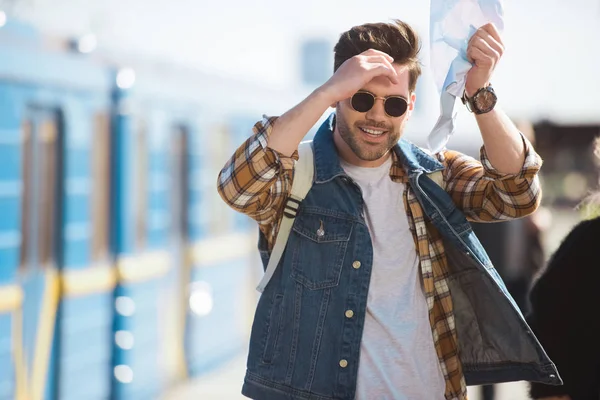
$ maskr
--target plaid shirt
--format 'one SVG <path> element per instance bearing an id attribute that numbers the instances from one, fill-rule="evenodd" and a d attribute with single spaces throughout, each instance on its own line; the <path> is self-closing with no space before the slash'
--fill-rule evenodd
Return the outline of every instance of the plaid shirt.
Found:
<path id="1" fill-rule="evenodd" d="M 502 174 L 493 168 L 483 146 L 480 154 L 481 162 L 456 151 L 444 151 L 436 155 L 445 168 L 443 172 L 445 190 L 450 194 L 454 202 L 471 221 L 485 222 L 518 218 L 532 213 L 538 207 L 541 197 L 541 191 L 537 174 L 543 162 L 527 140 L 523 138 L 525 149 L 525 160 L 519 174 Z M 298 158 L 297 152 L 287 157 L 268 147 L 267 142 L 277 117 L 266 117 L 254 126 L 254 134 L 240 146 L 222 170 L 218 178 L 218 192 L 228 205 L 256 220 L 269 245 L 269 249 L 273 248 L 283 210 L 283 206 L 291 190 L 294 165 Z M 448 283 L 449 274 L 447 260 L 441 236 L 426 218 L 411 186 L 406 183 L 403 197 L 409 223 L 420 262 L 421 274 L 436 351 L 446 383 L 445 399 L 466 399 L 466 384 L 458 354 L 459 350 L 451 296 Z M 390 178 L 395 182 L 408 183 L 408 177 L 397 155 L 392 151 L 393 157 Z"/>

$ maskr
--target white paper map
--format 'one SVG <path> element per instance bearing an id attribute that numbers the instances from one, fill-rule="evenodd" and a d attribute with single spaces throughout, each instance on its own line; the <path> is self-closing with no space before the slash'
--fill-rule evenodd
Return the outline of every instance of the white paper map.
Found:
<path id="1" fill-rule="evenodd" d="M 466 74 L 472 66 L 466 56 L 467 46 L 470 38 L 478 28 L 490 22 L 494 23 L 501 33 L 504 28 L 502 0 L 431 0 L 430 13 L 430 29 L 431 63 L 434 77 L 440 96 L 440 106 L 441 112 L 437 122 L 430 134 L 428 140 L 429 149 L 433 152 L 438 152 L 444 148 L 455 128 L 454 124 L 456 113 L 454 109 L 456 99 L 461 97 L 465 86 Z"/>

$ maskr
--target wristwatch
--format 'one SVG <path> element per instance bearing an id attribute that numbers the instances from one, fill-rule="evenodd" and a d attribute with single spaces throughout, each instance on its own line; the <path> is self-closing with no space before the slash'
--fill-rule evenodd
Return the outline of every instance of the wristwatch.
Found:
<path id="1" fill-rule="evenodd" d="M 483 114 L 489 112 L 494 109 L 497 102 L 497 97 L 493 88 L 490 83 L 488 86 L 479 89 L 473 96 L 469 98 L 464 90 L 461 100 L 465 105 L 469 111 L 478 114 Z"/>

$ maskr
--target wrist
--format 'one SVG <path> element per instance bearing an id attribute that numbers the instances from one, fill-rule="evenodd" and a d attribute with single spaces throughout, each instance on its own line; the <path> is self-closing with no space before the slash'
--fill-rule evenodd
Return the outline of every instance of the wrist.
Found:
<path id="1" fill-rule="evenodd" d="M 488 86 L 490 86 L 490 81 L 486 82 L 482 85 L 474 85 L 476 86 L 470 85 L 466 85 L 465 88 L 465 92 L 468 98 L 469 97 L 470 98 L 474 96 L 477 91 Z"/>
<path id="2" fill-rule="evenodd" d="M 470 87 L 467 91 L 467 86 L 461 98 L 462 103 L 466 106 L 469 111 L 479 115 L 487 113 L 493 110 L 497 102 L 497 97 L 491 84 L 487 84 L 486 86 L 476 89 L 471 95 L 468 90 L 474 90 Z"/>
<path id="3" fill-rule="evenodd" d="M 315 100 L 325 107 L 323 108 L 334 107 L 338 100 L 335 94 L 326 83 L 315 90 L 311 95 Z"/>

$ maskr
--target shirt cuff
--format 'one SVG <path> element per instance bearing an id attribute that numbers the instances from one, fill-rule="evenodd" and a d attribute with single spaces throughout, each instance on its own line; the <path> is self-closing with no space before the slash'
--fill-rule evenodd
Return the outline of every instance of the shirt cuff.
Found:
<path id="1" fill-rule="evenodd" d="M 299 158 L 298 152 L 297 150 L 289 157 L 269 147 L 268 146 L 268 139 L 272 132 L 274 123 L 279 117 L 270 117 L 263 114 L 263 119 L 255 125 L 254 129 L 255 135 L 255 139 L 261 147 L 265 153 L 264 157 L 268 165 L 273 166 L 278 166 L 284 170 L 293 170 L 296 162 Z"/>
<path id="2" fill-rule="evenodd" d="M 525 151 L 525 155 L 524 162 L 519 172 L 515 173 L 503 173 L 494 168 L 487 155 L 485 146 L 482 146 L 480 150 L 480 156 L 481 162 L 487 175 L 493 178 L 502 180 L 506 179 L 523 178 L 531 177 L 538 173 L 542 165 L 542 159 L 535 151 L 532 145 L 522 133 L 520 133 L 523 143 Z"/>

